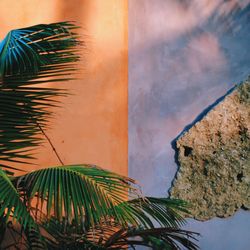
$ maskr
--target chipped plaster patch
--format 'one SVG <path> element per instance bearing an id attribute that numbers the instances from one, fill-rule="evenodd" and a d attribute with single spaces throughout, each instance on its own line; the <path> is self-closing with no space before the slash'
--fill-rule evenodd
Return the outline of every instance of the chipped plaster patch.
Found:
<path id="1" fill-rule="evenodd" d="M 171 197 L 178 198 L 188 201 L 192 207 L 190 210 L 193 217 L 199 220 L 207 220 L 213 217 L 226 217 L 231 215 L 240 208 L 250 209 L 250 80 L 247 80 L 234 89 L 232 93 L 225 97 L 225 99 L 216 106 L 200 121 L 196 123 L 193 127 L 177 140 L 178 158 L 180 164 L 180 168 L 171 190 Z"/>

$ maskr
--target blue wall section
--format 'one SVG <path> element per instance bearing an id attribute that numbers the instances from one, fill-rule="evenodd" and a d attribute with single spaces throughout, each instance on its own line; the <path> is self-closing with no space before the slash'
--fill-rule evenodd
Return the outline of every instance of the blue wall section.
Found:
<path id="1" fill-rule="evenodd" d="M 178 167 L 175 161 L 175 152 L 171 145 L 172 141 L 204 110 L 237 83 L 247 78 L 250 73 L 250 12 L 249 1 L 231 1 L 223 2 L 219 0 L 194 0 L 190 1 L 178 0 L 129 0 L 129 176 L 139 180 L 146 195 L 167 196 Z M 240 211 L 232 217 L 225 219 L 215 219 L 205 222 L 190 220 L 189 227 L 202 233 L 200 245 L 202 250 L 245 250 L 250 249 L 250 220 L 250 213 L 246 211 Z"/>

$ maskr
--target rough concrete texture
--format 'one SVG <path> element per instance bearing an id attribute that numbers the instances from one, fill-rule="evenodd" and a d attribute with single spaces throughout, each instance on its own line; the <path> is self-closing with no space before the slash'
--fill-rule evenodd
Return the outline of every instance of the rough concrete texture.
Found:
<path id="1" fill-rule="evenodd" d="M 171 190 L 171 196 L 177 198 L 184 199 L 192 205 L 191 212 L 194 218 L 200 220 L 207 220 L 213 217 L 226 217 L 231 215 L 240 208 L 250 209 L 250 79 L 237 87 L 222 101 L 213 109 L 200 121 L 196 123 L 193 127 L 177 140 L 178 158 L 180 166 L 176 179 Z"/>

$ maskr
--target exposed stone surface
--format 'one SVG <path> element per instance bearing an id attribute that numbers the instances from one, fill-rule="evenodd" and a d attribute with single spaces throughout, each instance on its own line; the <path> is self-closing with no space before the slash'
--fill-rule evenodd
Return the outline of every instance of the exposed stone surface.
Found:
<path id="1" fill-rule="evenodd" d="M 170 193 L 172 197 L 179 198 L 188 201 L 193 206 L 190 210 L 194 218 L 200 220 L 207 220 L 213 217 L 226 217 L 231 215 L 240 208 L 250 209 L 250 78 L 247 81 L 236 87 L 232 93 L 228 95 L 204 117 L 201 121 L 197 122 L 194 126 L 177 140 L 178 156 L 180 167 Z"/>

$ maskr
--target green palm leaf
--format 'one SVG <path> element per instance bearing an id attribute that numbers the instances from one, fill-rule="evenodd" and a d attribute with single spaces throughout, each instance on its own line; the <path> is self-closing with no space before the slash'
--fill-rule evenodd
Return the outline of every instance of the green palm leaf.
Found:
<path id="1" fill-rule="evenodd" d="M 136 223 L 132 224 L 128 222 L 125 226 L 120 224 L 115 217 L 106 220 L 89 228 L 87 232 L 80 227 L 74 222 L 70 223 L 65 216 L 61 222 L 53 216 L 42 225 L 50 236 L 45 238 L 50 249 L 127 249 L 128 246 L 133 247 L 142 245 L 161 250 L 164 249 L 187 249 L 194 250 L 199 248 L 195 243 L 196 238 L 199 234 L 190 231 L 182 230 L 180 227 L 185 223 L 185 219 L 178 214 L 181 212 L 187 213 L 187 204 L 179 200 L 173 200 L 166 198 L 160 198 L 146 197 L 123 202 L 119 205 L 126 203 L 129 208 L 130 216 L 134 216 Z"/>
<path id="2" fill-rule="evenodd" d="M 12 168 L 10 163 L 15 162 L 26 163 L 28 158 L 32 158 L 31 151 L 32 147 L 39 145 L 42 141 L 37 135 L 41 132 L 38 123 L 42 128 L 46 125 L 51 113 L 47 108 L 51 106 L 57 106 L 57 102 L 51 98 L 60 95 L 64 95 L 63 89 L 46 87 L 44 83 L 58 82 L 67 81 L 72 79 L 72 74 L 76 69 L 76 63 L 79 59 L 78 46 L 80 45 L 77 34 L 73 32 L 77 28 L 74 24 L 67 22 L 62 22 L 45 25 L 43 24 L 21 29 L 10 31 L 6 37 L 0 44 L 0 106 L 5 108 L 0 108 L 0 154 L 1 166 L 7 168 Z"/>
<path id="3" fill-rule="evenodd" d="M 13 218 L 17 220 L 22 224 L 25 229 L 27 225 L 31 226 L 35 226 L 33 219 L 27 210 L 27 208 L 21 199 L 19 194 L 13 185 L 9 178 L 4 171 L 0 169 L 0 218 L 4 217 L 4 221 L 8 221 L 9 216 L 13 216 Z"/>
<path id="4" fill-rule="evenodd" d="M 127 202 L 131 208 L 131 216 L 133 216 L 137 222 L 137 225 L 143 226 L 145 228 L 154 228 L 156 225 L 164 227 L 169 227 L 178 228 L 182 226 L 186 223 L 185 219 L 180 215 L 184 213 L 188 214 L 187 203 L 181 200 L 176 199 L 164 198 L 146 197 L 142 197 L 144 198 L 133 199 Z"/>
<path id="5" fill-rule="evenodd" d="M 185 230 L 173 228 L 167 228 L 163 227 L 159 228 L 153 228 L 149 229 L 132 227 L 124 229 L 116 230 L 112 227 L 102 230 L 102 235 L 105 235 L 107 237 L 102 245 L 104 249 L 111 250 L 125 249 L 129 246 L 134 248 L 134 250 L 136 246 L 144 246 L 149 247 L 156 250 L 182 250 L 180 249 L 196 250 L 200 248 L 195 244 L 197 234 L 193 232 Z M 92 237 L 92 241 L 96 236 Z M 95 240 L 96 243 L 99 242 Z M 101 235 L 98 236 L 101 237 Z"/>
<path id="6" fill-rule="evenodd" d="M 200 248 L 196 245 L 196 237 L 200 234 L 178 228 L 168 227 L 159 227 L 145 228 L 141 226 L 131 226 L 123 227 L 120 225 L 113 222 L 102 224 L 90 229 L 88 232 L 80 232 L 72 225 L 61 223 L 54 218 L 50 218 L 50 222 L 44 225 L 49 235 L 45 238 L 49 249 L 100 249 L 104 250 L 119 249 L 126 249 L 129 247 L 135 248 L 137 246 L 145 246 L 159 250 L 179 250 L 181 249 L 196 250 Z"/>
<path id="7" fill-rule="evenodd" d="M 123 225 L 127 225 L 127 223 L 135 223 L 136 221 L 131 212 L 130 214 L 131 207 L 127 202 L 121 206 L 117 206 L 127 200 L 128 192 L 133 190 L 130 184 L 134 182 L 132 179 L 118 175 L 91 165 L 76 165 L 74 166 L 67 166 L 43 169 L 29 173 L 15 179 L 15 184 L 19 190 L 26 193 L 27 200 L 37 204 L 36 213 L 38 218 L 44 213 L 46 217 L 55 216 L 60 221 L 64 215 L 68 221 L 75 221 L 87 228 L 101 222 L 104 218 L 109 219 L 113 217 Z"/>

